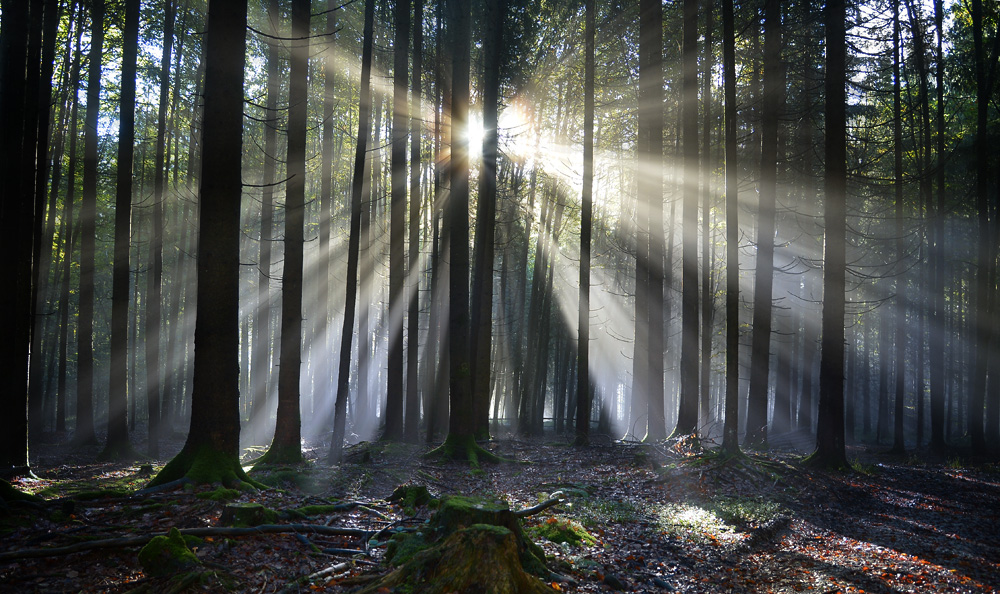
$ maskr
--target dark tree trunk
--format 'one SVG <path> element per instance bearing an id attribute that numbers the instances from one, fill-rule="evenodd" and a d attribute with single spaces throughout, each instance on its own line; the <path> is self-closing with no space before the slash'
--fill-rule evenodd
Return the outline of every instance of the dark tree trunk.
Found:
<path id="1" fill-rule="evenodd" d="M 726 357 L 725 408 L 722 449 L 728 455 L 739 454 L 738 432 L 739 382 L 739 214 L 738 193 L 738 170 L 737 166 L 738 152 L 736 118 L 737 114 L 736 93 L 734 0 L 723 0 L 724 95 L 726 186 L 726 227 L 727 259 L 726 282 Z"/>
<path id="2" fill-rule="evenodd" d="M 697 20 L 698 0 L 684 0 L 683 71 L 681 110 L 683 153 L 683 220 L 682 309 L 681 380 L 680 404 L 675 435 L 689 434 L 697 431 L 698 413 L 699 368 L 698 337 L 699 333 L 698 300 L 697 214 L 698 210 L 698 147 L 697 130 L 698 116 L 697 63 Z"/>
<path id="3" fill-rule="evenodd" d="M 199 194 L 199 240 L 197 266 L 197 314 L 195 326 L 195 355 L 190 427 L 186 443 L 180 453 L 160 471 L 150 484 L 160 484 L 186 476 L 197 482 L 220 482 L 227 484 L 250 482 L 239 462 L 240 414 L 239 409 L 239 264 L 243 103 L 246 21 L 247 3 L 213 3 L 209 5 L 206 39 L 205 107 L 202 170 L 212 173 L 203 177 Z"/>
<path id="4" fill-rule="evenodd" d="M 393 106 L 391 152 L 391 192 L 390 215 L 389 270 L 389 345 L 384 439 L 397 440 L 403 438 L 403 372 L 403 326 L 404 296 L 404 255 L 407 181 L 406 176 L 406 148 L 409 125 L 409 107 L 407 99 L 409 30 L 410 26 L 410 0 L 396 0 L 394 11 L 395 28 L 393 78 Z"/>
<path id="5" fill-rule="evenodd" d="M 128 334 L 128 316 L 130 297 L 130 255 L 132 184 L 135 130 L 136 72 L 140 0 L 127 0 L 125 4 L 125 21 L 123 45 L 121 94 L 114 227 L 114 259 L 112 275 L 112 307 L 107 441 L 100 458 L 108 460 L 130 459 L 134 454 L 129 442 L 127 410 L 128 404 L 127 374 Z"/>
<path id="6" fill-rule="evenodd" d="M 84 129 L 83 181 L 80 216 L 81 251 L 80 263 L 79 310 L 77 320 L 77 391 L 76 424 L 74 442 L 78 444 L 93 444 L 97 442 L 94 424 L 94 366 L 93 343 L 95 290 L 94 285 L 96 234 L 97 175 L 98 159 L 98 120 L 100 108 L 101 67 L 104 37 L 105 0 L 94 0 L 91 6 L 91 47 L 88 59 L 89 65 L 87 99 Z"/>
<path id="7" fill-rule="evenodd" d="M 784 93 L 783 82 L 783 67 L 781 63 L 781 6 L 779 0 L 766 0 L 764 7 L 764 84 L 762 101 L 760 178 L 757 228 L 756 277 L 754 288 L 753 331 L 745 445 L 763 448 L 767 443 L 767 424 L 772 316 L 772 304 L 774 269 L 774 241 L 776 222 L 777 160 L 778 130 L 781 100 Z"/>
<path id="8" fill-rule="evenodd" d="M 292 39 L 289 78 L 289 103 L 287 157 L 288 177 L 284 210 L 284 262 L 282 270 L 281 333 L 279 359 L 278 402 L 274 438 L 268 450 L 259 462 L 269 463 L 296 463 L 302 460 L 301 444 L 300 389 L 302 338 L 302 305 L 306 155 L 309 39 L 311 0 L 294 0 L 292 4 Z"/>
<path id="9" fill-rule="evenodd" d="M 714 197 L 713 178 L 714 165 L 712 139 L 713 116 L 712 105 L 712 81 L 714 66 L 713 39 L 714 17 L 714 0 L 705 0 L 705 27 L 704 60 L 702 83 L 702 92 L 704 105 L 702 171 L 702 190 L 703 194 L 702 211 L 702 303 L 701 363 L 699 383 L 700 389 L 700 411 L 699 422 L 702 427 L 707 426 L 712 419 L 710 404 L 710 395 L 711 353 L 714 319 L 714 293 L 712 289 L 711 226 L 711 210 Z"/>
<path id="10" fill-rule="evenodd" d="M 824 466 L 847 467 L 844 439 L 844 333 L 846 258 L 845 252 L 847 179 L 846 160 L 846 56 L 846 0 L 830 0 L 824 10 L 826 34 L 825 128 L 825 210 L 824 215 L 825 233 L 820 394 L 817 422 L 817 449 L 810 459 L 812 463 Z"/>
<path id="11" fill-rule="evenodd" d="M 410 130 L 411 136 L 408 271 L 410 285 L 407 318 L 406 400 L 404 436 L 407 442 L 416 443 L 418 439 L 420 420 L 420 401 L 418 372 L 419 342 L 419 282 L 421 273 L 419 253 L 420 237 L 421 175 L 422 103 L 421 99 L 422 89 L 423 0 L 417 0 L 414 4 Z"/>
<path id="12" fill-rule="evenodd" d="M 266 83 L 263 162 L 262 167 L 262 195 L 259 250 L 258 255 L 258 287 L 253 336 L 252 377 L 253 400 L 251 417 L 254 421 L 254 441 L 259 444 L 263 440 L 271 408 L 272 343 L 271 334 L 272 319 L 270 286 L 272 249 L 274 234 L 274 183 L 276 163 L 278 117 L 277 103 L 280 86 L 280 71 L 279 48 L 276 42 L 268 44 L 266 62 Z M 281 13 L 278 0 L 269 0 L 267 8 L 268 19 L 276 36 Z"/>
<path id="13" fill-rule="evenodd" d="M 942 454 L 947 447 L 944 438 L 945 386 L 944 360 L 945 354 L 945 263 L 945 235 L 944 220 L 946 188 L 944 175 L 945 157 L 944 80 L 945 56 L 943 52 L 943 0 L 935 0 L 935 22 L 937 33 L 937 168 L 936 172 L 938 216 L 933 223 L 935 242 L 931 256 L 935 259 L 931 318 L 930 353 L 930 392 L 931 450 Z M 917 447 L 921 447 L 923 430 L 923 395 L 919 395 L 918 412 Z M 899 114 L 893 114 L 897 122 L 900 118 Z M 901 128 L 898 137 L 901 143 Z"/>
<path id="14" fill-rule="evenodd" d="M 482 167 L 480 171 L 476 221 L 475 259 L 472 290 L 472 365 L 473 429 L 476 439 L 489 439 L 489 417 L 493 306 L 493 288 L 496 223 L 498 117 L 500 82 L 501 54 L 504 34 L 503 23 L 506 16 L 506 0 L 487 0 L 485 7 L 486 22 L 493 23 L 484 37 L 483 122 Z"/>
<path id="15" fill-rule="evenodd" d="M 150 241 L 149 270 L 145 318 L 146 395 L 148 418 L 148 454 L 155 459 L 159 456 L 161 370 L 160 359 L 161 292 L 163 260 L 162 256 L 163 236 L 165 164 L 167 115 L 170 85 L 170 68 L 175 17 L 174 0 L 166 0 L 160 74 L 159 103 L 158 107 L 152 216 L 152 231 Z"/>
<path id="16" fill-rule="evenodd" d="M 899 4 L 898 0 L 893 0 L 893 122 L 894 168 L 896 254 L 898 261 L 902 262 L 905 256 L 905 250 L 903 230 L 904 204 L 903 199 L 902 137 L 900 88 L 900 52 L 901 46 L 900 37 Z M 903 421 L 905 385 L 904 380 L 904 364 L 906 349 L 906 315 L 907 307 L 905 277 L 899 276 L 896 280 L 896 323 L 894 343 L 896 348 L 894 373 L 895 377 L 895 418 L 893 451 L 898 454 L 904 454 Z M 888 352 L 888 343 L 884 341 L 881 350 Z M 922 341 L 918 340 L 918 348 L 923 349 Z M 885 358 L 882 363 L 887 365 L 889 361 Z"/>
<path id="17" fill-rule="evenodd" d="M 339 357 L 339 364 L 332 443 L 328 458 L 328 462 L 339 462 L 342 458 L 351 365 L 351 351 L 357 302 L 358 280 L 358 266 L 361 229 L 362 193 L 365 185 L 365 165 L 368 139 L 371 132 L 371 62 L 372 58 L 375 0 L 367 0 L 365 8 L 358 127 L 351 193 L 351 203 L 344 319 Z"/>
<path id="18" fill-rule="evenodd" d="M 645 440 L 658 441 L 667 436 L 664 406 L 664 359 L 663 286 L 664 282 L 663 167 L 663 10 L 659 0 L 640 0 L 639 34 L 639 140 L 638 205 L 637 220 L 641 221 L 637 233 L 636 306 L 636 339 L 634 356 L 636 363 L 633 392 L 638 391 L 645 400 L 648 415 Z M 689 18 L 687 4 L 693 0 L 685 2 L 685 19 Z M 685 53 L 696 50 L 685 46 Z"/>
<path id="19" fill-rule="evenodd" d="M 595 0 L 586 0 L 585 44 L 584 127 L 583 183 L 581 201 L 580 261 L 576 401 L 576 445 L 585 445 L 589 443 L 591 405 L 593 398 L 593 387 L 591 383 L 589 370 L 591 255 L 591 244 L 593 209 L 594 129 L 595 24 L 596 16 Z"/>

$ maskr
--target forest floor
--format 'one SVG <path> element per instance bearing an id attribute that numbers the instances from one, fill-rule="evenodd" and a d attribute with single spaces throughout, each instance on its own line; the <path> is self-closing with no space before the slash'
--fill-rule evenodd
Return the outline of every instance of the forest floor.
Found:
<path id="1" fill-rule="evenodd" d="M 346 463 L 331 470 L 319 462 L 250 475 L 275 487 L 263 491 L 226 494 L 213 488 L 179 489 L 142 496 L 129 495 L 148 481 L 150 469 L 139 464 L 93 463 L 98 450 L 54 445 L 35 449 L 35 479 L 15 481 L 17 487 L 46 497 L 45 505 L 14 507 L 0 518 L 0 592 L 162 592 L 188 585 L 166 577 L 147 578 L 138 562 L 138 546 L 109 545 L 87 551 L 32 558 L 10 558 L 39 548 L 85 545 L 107 539 L 161 534 L 172 528 L 216 527 L 228 497 L 281 510 L 348 501 L 360 504 L 347 511 L 295 514 L 283 523 L 339 526 L 379 530 L 417 525 L 429 516 L 427 508 L 407 509 L 384 501 L 399 484 L 424 484 L 433 495 L 471 494 L 501 498 L 514 509 L 528 508 L 560 490 L 569 501 L 526 518 L 525 525 L 547 554 L 553 590 L 568 592 L 940 592 L 1000 592 L 1000 469 L 995 465 L 963 464 L 958 460 L 929 464 L 862 449 L 851 449 L 852 472 L 826 472 L 803 467 L 797 454 L 768 452 L 726 462 L 696 451 L 688 440 L 655 445 L 624 443 L 578 448 L 553 440 L 496 439 L 486 447 L 513 462 L 485 465 L 480 469 L 422 458 L 427 447 L 363 443 L 351 448 Z M 349 592 L 388 570 L 381 564 L 386 530 L 372 540 L 298 532 L 206 537 L 193 547 L 205 570 L 187 591 L 290 592 Z M 576 520 L 597 539 L 593 545 L 555 544 L 540 538 L 531 527 L 560 521 Z M 323 449 L 306 449 L 308 458 L 322 458 Z"/>

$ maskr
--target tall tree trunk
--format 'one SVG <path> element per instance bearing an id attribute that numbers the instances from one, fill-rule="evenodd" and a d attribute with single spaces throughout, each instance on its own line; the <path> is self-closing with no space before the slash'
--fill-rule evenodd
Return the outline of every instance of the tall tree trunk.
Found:
<path id="1" fill-rule="evenodd" d="M 967 422 L 974 452 L 983 453 L 986 447 L 984 424 L 985 395 L 987 387 L 988 357 L 991 339 L 991 322 L 989 308 L 989 271 L 996 256 L 990 249 L 990 219 L 988 193 L 988 160 L 991 153 L 987 148 L 989 97 L 987 86 L 986 57 L 983 36 L 984 22 L 982 0 L 971 0 L 971 10 L 974 47 L 977 115 L 974 145 L 976 178 L 975 192 L 979 234 L 977 246 L 976 259 L 979 269 L 975 282 L 976 291 L 974 299 L 975 348 L 973 378 L 967 413 Z"/>
<path id="2" fill-rule="evenodd" d="M 935 21 L 937 36 L 937 63 L 936 67 L 937 89 L 937 158 L 936 171 L 938 215 L 933 223 L 935 242 L 932 254 L 935 264 L 932 269 L 934 275 L 931 318 L 930 353 L 930 390 L 931 450 L 942 454 L 946 448 L 944 437 L 945 387 L 944 359 L 945 355 L 945 332 L 946 328 L 944 307 L 945 289 L 945 235 L 944 220 L 946 188 L 944 175 L 945 157 L 944 81 L 945 57 L 943 50 L 943 21 L 944 15 L 943 0 L 935 0 Z M 921 447 L 923 424 L 922 411 L 923 395 L 918 395 L 918 436 L 917 447 Z"/>
<path id="3" fill-rule="evenodd" d="M 726 181 L 726 232 L 727 254 L 726 287 L 726 355 L 725 408 L 722 449 L 729 456 L 739 454 L 738 431 L 739 375 L 739 234 L 738 171 L 737 165 L 738 153 L 736 118 L 737 114 L 736 93 L 734 0 L 723 0 L 723 34 L 725 146 Z"/>
<path id="4" fill-rule="evenodd" d="M 294 0 L 292 4 L 292 40 L 289 76 L 289 103 L 287 157 L 288 177 L 284 212 L 284 259 L 282 278 L 281 336 L 279 354 L 278 403 L 274 437 L 268 450 L 259 462 L 270 463 L 296 463 L 302 460 L 301 444 L 300 390 L 302 339 L 302 296 L 303 272 L 307 115 L 308 90 L 307 86 L 311 0 Z"/>
<path id="5" fill-rule="evenodd" d="M 81 235 L 79 310 L 77 321 L 77 391 L 76 424 L 74 442 L 78 444 L 93 444 L 97 442 L 94 424 L 94 387 L 93 383 L 94 365 L 93 344 L 95 291 L 94 286 L 95 261 L 98 148 L 98 122 L 100 106 L 101 69 L 104 35 L 105 0 L 93 0 L 91 7 L 91 47 L 88 59 L 89 65 L 87 97 L 84 131 L 83 183 L 80 215 Z"/>
<path id="6" fill-rule="evenodd" d="M 774 266 L 774 241 L 776 222 L 777 161 L 778 128 L 780 116 L 779 108 L 784 90 L 781 60 L 781 8 L 779 0 L 766 0 L 764 7 L 764 85 L 762 101 L 760 178 L 757 228 L 756 277 L 754 288 L 753 331 L 745 445 L 756 447 L 766 446 L 770 363 L 770 352 Z"/>
<path id="7" fill-rule="evenodd" d="M 699 323 L 698 314 L 698 258 L 697 254 L 698 164 L 697 116 L 698 112 L 697 80 L 697 20 L 698 0 L 684 0 L 683 71 L 681 110 L 683 151 L 683 222 L 682 309 L 681 384 L 680 402 L 675 436 L 697 432 L 698 412 L 699 357 L 698 348 Z"/>
<path id="8" fill-rule="evenodd" d="M 493 307 L 493 287 L 496 226 L 498 111 L 500 99 L 500 82 L 501 54 L 504 34 L 503 23 L 506 17 L 506 0 L 487 0 L 485 20 L 492 24 L 484 39 L 483 113 L 482 167 L 479 176 L 475 242 L 475 260 L 472 289 L 472 365 L 473 429 L 476 439 L 489 439 L 489 416 Z"/>
<path id="9" fill-rule="evenodd" d="M 139 0 L 127 0 L 125 4 L 125 18 L 121 91 L 114 231 L 114 261 L 112 275 L 112 319 L 111 323 L 108 434 L 105 447 L 100 457 L 107 460 L 132 459 L 133 453 L 129 443 L 127 409 L 128 404 L 127 373 L 128 339 L 128 314 L 129 306 L 132 181 L 135 131 L 136 69 L 138 46 Z"/>
<path id="10" fill-rule="evenodd" d="M 844 332 L 846 263 L 846 194 L 847 190 L 846 149 L 846 56 L 846 0 L 830 0 L 824 10 L 826 35 L 825 126 L 825 175 L 824 179 L 825 209 L 824 215 L 825 233 L 821 361 L 819 410 L 817 420 L 817 449 L 810 459 L 812 463 L 824 466 L 847 467 L 844 439 Z"/>
<path id="11" fill-rule="evenodd" d="M 325 362 L 314 366 L 314 395 L 329 394 L 333 386 L 333 365 L 326 362 L 332 355 L 334 342 L 332 337 L 330 287 L 334 272 L 331 238 L 334 204 L 333 162 L 334 148 L 334 129 L 337 123 L 334 119 L 334 107 L 336 95 L 336 60 L 335 53 L 337 24 L 336 13 L 339 0 L 327 0 L 326 11 L 325 41 L 322 52 L 323 76 L 323 120 L 321 136 L 321 152 L 319 238 L 320 275 L 317 305 L 319 318 L 316 331 L 322 342 L 313 346 L 320 349 L 320 355 L 313 354 L 314 359 L 320 358 Z"/>
<path id="12" fill-rule="evenodd" d="M 407 442 L 414 443 L 418 441 L 420 409 L 418 368 L 419 356 L 419 282 L 421 273 L 419 256 L 420 238 L 421 173 L 422 108 L 421 93 L 423 38 L 423 0 L 416 0 L 414 4 L 410 130 L 411 138 L 408 266 L 409 292 L 407 322 L 406 394 L 404 436 Z"/>
<path id="13" fill-rule="evenodd" d="M 387 396 L 384 439 L 397 440 L 403 438 L 403 371 L 403 317 L 406 301 L 404 297 L 404 250 L 406 207 L 406 148 L 409 123 L 409 107 L 407 99 L 410 0 L 396 0 L 394 10 L 395 32 L 394 45 L 391 165 L 390 238 L 389 247 L 389 303 L 388 330 L 389 342 Z"/>
<path id="14" fill-rule="evenodd" d="M 899 0 L 893 0 L 893 120 L 894 166 L 896 257 L 900 263 L 905 256 L 903 228 L 904 205 L 903 200 L 903 190 L 901 106 L 900 53 L 901 49 L 899 11 Z M 895 418 L 893 451 L 898 454 L 904 453 L 905 449 L 903 435 L 903 400 L 905 392 L 904 364 L 906 348 L 906 310 L 907 312 L 905 277 L 897 275 L 896 284 L 896 324 L 894 341 L 896 346 L 895 361 Z M 884 341 L 880 351 L 888 351 L 888 345 Z M 917 340 L 918 348 L 923 349 L 922 340 Z M 888 364 L 887 358 L 881 362 Z M 922 393 L 917 395 L 922 399 Z"/>
<path id="15" fill-rule="evenodd" d="M 641 221 L 637 235 L 639 246 L 637 253 L 635 361 L 645 363 L 637 368 L 637 374 L 633 380 L 646 400 L 648 416 L 645 439 L 651 441 L 662 440 L 666 435 L 663 368 L 664 354 L 663 292 L 664 276 L 663 262 L 664 244 L 663 203 L 663 70 L 662 50 L 663 10 L 659 0 L 640 0 L 639 28 L 640 85 L 639 106 L 639 156 L 637 221 Z M 689 18 L 686 5 L 685 19 Z M 686 51 L 695 51 L 685 46 Z"/>
<path id="16" fill-rule="evenodd" d="M 267 47 L 264 137 L 262 173 L 262 194 L 258 264 L 258 287 L 253 336 L 252 372 L 253 406 L 251 417 L 254 421 L 254 439 L 258 444 L 263 440 L 270 412 L 272 364 L 273 352 L 270 336 L 272 323 L 271 308 L 272 302 L 270 288 L 272 245 L 274 234 L 274 184 L 277 148 L 278 111 L 277 103 L 280 86 L 280 70 L 279 47 L 276 42 L 270 42 Z M 269 0 L 267 7 L 268 21 L 272 23 L 273 33 L 277 36 L 279 32 L 280 8 L 278 0 Z"/>
<path id="17" fill-rule="evenodd" d="M 702 307 L 701 362 L 699 383 L 700 389 L 700 411 L 699 424 L 704 427 L 711 421 L 710 396 L 711 353 L 714 319 L 714 293 L 712 289 L 711 226 L 711 211 L 714 194 L 713 182 L 714 170 L 712 139 L 713 112 L 712 107 L 712 82 L 714 66 L 713 34 L 714 22 L 714 0 L 705 0 L 705 22 L 704 65 L 702 81 L 702 93 L 704 105 L 702 171 L 702 190 L 703 194 L 702 213 Z"/>
<path id="18" fill-rule="evenodd" d="M 196 482 L 221 482 L 229 485 L 252 481 L 241 468 L 238 455 L 240 426 L 239 403 L 239 255 L 242 184 L 241 172 L 246 19 L 247 3 L 213 3 L 209 4 L 206 40 L 205 108 L 202 170 L 212 174 L 202 177 L 199 195 L 199 240 L 197 266 L 197 314 L 195 326 L 195 357 L 189 433 L 184 448 L 160 472 L 150 484 L 160 484 L 186 476 Z"/>
<path id="19" fill-rule="evenodd" d="M 351 203 L 344 319 L 340 345 L 339 364 L 332 443 L 328 458 L 328 462 L 339 462 L 342 458 L 350 380 L 351 356 L 358 287 L 358 266 L 361 229 L 362 197 L 365 181 L 365 165 L 368 139 L 371 133 L 371 62 L 372 58 L 375 0 L 367 0 L 365 8 L 359 105 L 358 129 L 351 192 Z"/>
<path id="20" fill-rule="evenodd" d="M 577 365 L 576 408 L 576 445 L 585 445 L 589 444 L 590 418 L 593 396 L 593 387 L 590 380 L 589 361 L 590 321 L 591 247 L 593 208 L 594 146 L 594 125 L 595 27 L 596 13 L 595 0 L 585 0 L 585 35 L 584 131 L 583 180 L 581 200 L 580 263 Z"/>
<path id="21" fill-rule="evenodd" d="M 160 71 L 160 80 L 155 157 L 154 188 L 152 210 L 152 230 L 149 248 L 149 270 L 145 319 L 146 395 L 148 418 L 148 454 L 154 458 L 159 457 L 161 368 L 160 361 L 161 293 L 163 259 L 162 255 L 164 214 L 163 193 L 165 178 L 165 160 L 167 113 L 170 87 L 169 80 L 175 17 L 174 0 L 166 0 L 165 5 L 165 16 Z"/>

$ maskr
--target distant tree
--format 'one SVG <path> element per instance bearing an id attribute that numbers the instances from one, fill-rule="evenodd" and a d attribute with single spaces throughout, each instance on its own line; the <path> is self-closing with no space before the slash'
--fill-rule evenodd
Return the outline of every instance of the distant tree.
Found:
<path id="1" fill-rule="evenodd" d="M 362 196 L 365 184 L 365 165 L 368 139 L 371 132 L 371 62 L 372 58 L 375 0 L 367 0 L 365 7 L 359 105 L 358 128 L 351 192 L 351 204 L 349 228 L 345 310 L 339 357 L 339 366 L 332 441 L 327 460 L 331 463 L 338 463 L 342 458 L 350 384 L 351 354 L 358 289 L 358 266 L 361 230 Z"/>
<path id="2" fill-rule="evenodd" d="M 823 11 L 826 32 L 825 127 L 825 175 L 824 180 L 825 208 L 824 215 L 825 233 L 820 396 L 817 420 L 817 449 L 808 459 L 811 464 L 830 467 L 847 467 L 844 434 L 844 335 L 846 258 L 846 197 L 847 193 L 846 146 L 846 89 L 847 71 L 846 20 L 846 0 L 830 0 Z"/>
<path id="3" fill-rule="evenodd" d="M 230 485 L 242 482 L 253 482 L 242 469 L 239 458 L 239 264 L 243 103 L 247 2 L 213 2 L 209 4 L 206 38 L 202 170 L 211 173 L 202 177 L 199 195 L 199 240 L 197 266 L 197 304 L 194 364 L 190 427 L 184 447 L 149 483 L 154 486 L 185 477 L 199 483 L 221 482 Z"/>
<path id="4" fill-rule="evenodd" d="M 284 262 L 282 276 L 282 299 L 278 389 L 278 406 L 273 440 L 267 452 L 259 459 L 257 463 L 296 463 L 302 461 L 301 442 L 300 388 L 302 341 L 302 305 L 307 119 L 310 0 L 294 0 L 292 4 L 292 40 L 289 76 L 289 109 L 287 155 L 288 178 L 286 189 L 284 224 Z"/>
<path id="5" fill-rule="evenodd" d="M 130 258 L 132 185 L 135 136 L 136 75 L 140 1 L 126 0 L 125 5 L 125 26 L 123 32 L 123 51 L 118 153 L 116 173 L 116 189 L 114 235 L 114 259 L 112 275 L 112 307 L 109 391 L 109 416 L 107 442 L 99 458 L 111 460 L 125 460 L 134 458 L 136 454 L 129 441 L 127 412 L 128 404 L 127 358 L 128 348 L 128 314 L 130 298 Z"/>
<path id="6" fill-rule="evenodd" d="M 705 426 L 714 419 L 710 404 L 712 349 L 715 305 L 714 292 L 712 287 L 713 271 L 712 261 L 711 210 L 715 197 L 715 188 L 713 182 L 715 173 L 714 166 L 715 161 L 712 130 L 715 116 L 713 112 L 712 93 L 715 64 L 713 42 L 715 5 L 713 0 L 704 0 L 705 23 L 702 92 L 704 108 L 702 139 L 703 144 L 702 153 L 702 258 L 701 283 L 702 287 L 701 314 L 702 319 L 700 384 L 700 425 Z"/>
<path id="7" fill-rule="evenodd" d="M 91 21 L 92 25 L 88 71 L 87 108 L 85 113 L 83 175 L 80 216 L 80 233 L 81 243 L 80 266 L 79 309 L 77 319 L 77 400 L 74 442 L 78 444 L 97 444 L 94 423 L 94 362 L 93 345 L 95 289 L 94 284 L 95 265 L 98 167 L 98 123 L 100 107 L 101 66 L 103 57 L 105 0 L 93 0 L 91 7 Z"/>
<path id="8" fill-rule="evenodd" d="M 580 263 L 577 366 L 576 407 L 576 445 L 585 445 L 589 444 L 590 421 L 593 393 L 589 370 L 591 255 L 591 242 L 593 222 L 594 130 L 595 101 L 594 97 L 596 8 L 594 0 L 585 0 L 585 55 L 583 177 L 581 201 Z"/>

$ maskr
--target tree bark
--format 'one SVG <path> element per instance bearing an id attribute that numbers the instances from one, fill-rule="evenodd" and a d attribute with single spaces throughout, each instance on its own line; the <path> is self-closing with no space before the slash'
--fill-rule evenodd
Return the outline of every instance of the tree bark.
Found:
<path id="1" fill-rule="evenodd" d="M 423 21 L 423 0 L 418 0 L 414 3 L 410 129 L 411 136 L 408 267 L 409 292 L 407 320 L 406 395 L 404 437 L 407 442 L 416 443 L 418 439 L 420 420 L 420 401 L 418 372 L 419 352 L 419 292 L 421 269 L 419 254 L 420 240 L 422 108 L 422 83 Z"/>
<path id="2" fill-rule="evenodd" d="M 727 254 L 726 285 L 726 355 L 725 408 L 722 449 L 724 453 L 731 456 L 739 454 L 738 429 L 739 389 L 739 234 L 738 173 L 737 163 L 738 152 L 736 118 L 737 114 L 736 93 L 734 0 L 723 0 L 724 95 L 726 186 L 726 232 Z"/>

